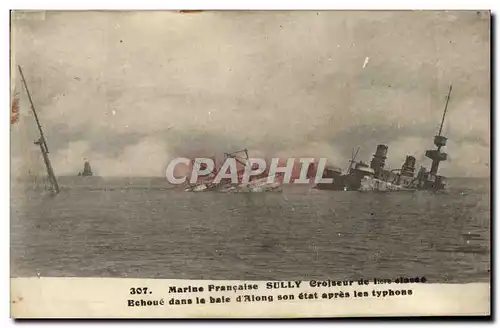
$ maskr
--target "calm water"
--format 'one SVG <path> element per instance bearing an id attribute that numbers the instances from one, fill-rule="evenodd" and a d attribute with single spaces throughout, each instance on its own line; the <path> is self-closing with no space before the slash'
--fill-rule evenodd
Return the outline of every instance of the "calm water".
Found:
<path id="1" fill-rule="evenodd" d="M 262 280 L 395 277 L 400 275 L 425 276 L 432 282 L 470 282 L 489 281 L 490 257 L 490 192 L 489 179 L 464 179 L 450 180 L 449 191 L 441 193 L 418 192 L 378 193 L 311 191 L 305 186 L 288 187 L 281 193 L 224 194 L 220 193 L 189 193 L 168 189 L 163 179 L 107 179 L 70 178 L 61 180 L 64 190 L 56 197 L 41 194 L 39 190 L 24 190 L 13 182 L 11 208 L 11 276 L 93 276 L 154 278 Z"/>

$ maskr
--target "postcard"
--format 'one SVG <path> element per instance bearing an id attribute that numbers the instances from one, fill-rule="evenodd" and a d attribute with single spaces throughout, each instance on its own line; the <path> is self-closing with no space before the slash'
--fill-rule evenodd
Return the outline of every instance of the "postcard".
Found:
<path id="1" fill-rule="evenodd" d="M 491 83 L 490 68 L 491 12 L 485 11 L 24 11 L 11 11 L 11 230 L 11 316 L 16 319 L 31 318 L 295 318 L 490 315 L 491 249 Z"/>

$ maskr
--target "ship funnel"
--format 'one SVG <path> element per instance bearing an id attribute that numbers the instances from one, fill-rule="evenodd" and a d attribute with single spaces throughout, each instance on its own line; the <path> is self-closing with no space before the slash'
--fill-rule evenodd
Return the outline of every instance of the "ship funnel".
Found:
<path id="1" fill-rule="evenodd" d="M 406 156 L 406 159 L 401 169 L 401 175 L 404 176 L 412 177 L 414 176 L 416 160 L 414 156 Z"/>
<path id="2" fill-rule="evenodd" d="M 371 162 L 370 167 L 375 171 L 375 175 L 378 176 L 381 170 L 383 170 L 383 169 L 385 165 L 385 161 L 387 157 L 388 147 L 389 146 L 382 144 L 378 145 L 375 153 Z"/>

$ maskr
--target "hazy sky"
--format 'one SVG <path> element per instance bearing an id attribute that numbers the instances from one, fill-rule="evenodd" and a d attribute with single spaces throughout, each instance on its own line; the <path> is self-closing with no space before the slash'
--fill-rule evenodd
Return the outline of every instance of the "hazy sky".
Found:
<path id="1" fill-rule="evenodd" d="M 448 176 L 488 176 L 490 168 L 490 45 L 489 13 L 472 11 L 466 12 L 204 12 L 193 14 L 170 12 L 53 12 L 14 15 L 12 34 L 13 63 L 22 66 L 46 134 L 53 164 L 57 174 L 76 174 L 83 169 L 83 158 L 89 158 L 96 174 L 103 175 L 161 176 L 170 158 L 181 156 L 209 156 L 247 147 L 253 156 L 299 156 L 327 157 L 331 163 L 346 168 L 353 148 L 361 146 L 360 157 L 367 162 L 380 142 L 389 146 L 387 163 L 393 168 L 400 167 L 406 154 L 415 155 L 419 164 L 431 164 L 424 156 L 425 150 L 433 148 L 432 141 L 438 129 L 449 85 L 454 85 L 443 133 L 449 138 L 448 147 L 449 160 L 441 165 L 441 173 Z M 14 174 L 43 170 L 38 149 L 32 143 L 36 136 L 35 125 L 16 74 L 13 85 L 21 94 L 21 122 L 12 128 L 12 169 Z"/>

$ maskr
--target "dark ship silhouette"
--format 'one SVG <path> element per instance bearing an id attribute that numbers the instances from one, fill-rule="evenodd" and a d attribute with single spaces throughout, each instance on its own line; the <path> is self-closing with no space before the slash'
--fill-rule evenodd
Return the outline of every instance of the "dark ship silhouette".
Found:
<path id="1" fill-rule="evenodd" d="M 86 160 L 84 164 L 84 167 L 83 172 L 79 172 L 78 175 L 79 176 L 93 176 L 93 174 L 90 163 Z"/>
<path id="2" fill-rule="evenodd" d="M 441 134 L 452 88 L 451 85 L 446 99 L 446 103 L 438 134 L 434 138 L 434 145 L 438 148 L 425 151 L 425 156 L 432 160 L 431 167 L 429 171 L 422 165 L 415 176 L 416 164 L 416 160 L 414 156 L 407 156 L 401 168 L 392 170 L 385 169 L 385 162 L 387 158 L 388 146 L 383 144 L 378 145 L 371 161 L 369 165 L 361 161 L 357 162 L 355 160 L 360 148 L 353 154 L 346 174 L 342 174 L 341 169 L 326 169 L 323 173 L 323 177 L 333 179 L 333 183 L 320 183 L 315 186 L 316 189 L 333 190 L 385 191 L 410 190 L 437 190 L 444 189 L 446 185 L 446 178 L 438 174 L 440 162 L 447 160 L 447 154 L 441 151 L 442 147 L 446 146 L 447 138 Z"/>

